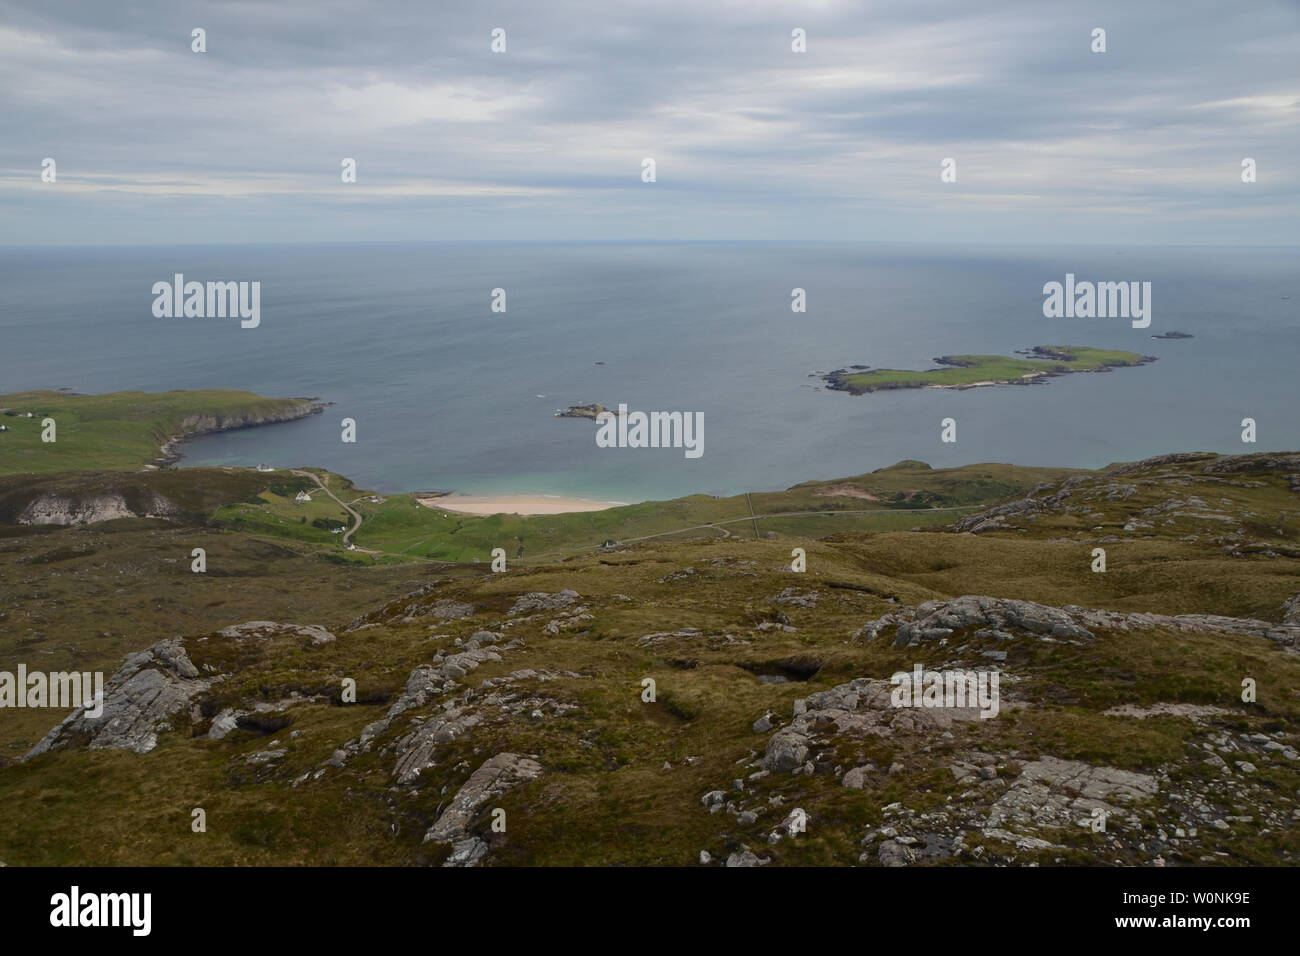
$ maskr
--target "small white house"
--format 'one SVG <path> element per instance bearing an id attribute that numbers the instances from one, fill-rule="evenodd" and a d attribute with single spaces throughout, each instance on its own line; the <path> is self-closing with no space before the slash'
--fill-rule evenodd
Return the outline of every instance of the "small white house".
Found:
<path id="1" fill-rule="evenodd" d="M 271 472 L 275 471 L 274 467 L 264 464 L 258 464 L 255 469 L 259 472 Z"/>
<path id="2" fill-rule="evenodd" d="M 305 491 L 299 491 L 295 497 L 295 501 L 301 503 L 310 503 L 312 500 L 311 496 Z"/>

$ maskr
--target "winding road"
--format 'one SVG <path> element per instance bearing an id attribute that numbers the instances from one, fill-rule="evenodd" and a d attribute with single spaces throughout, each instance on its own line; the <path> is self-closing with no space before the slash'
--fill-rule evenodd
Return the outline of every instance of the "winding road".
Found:
<path id="1" fill-rule="evenodd" d="M 371 554 L 381 554 L 385 552 L 361 548 L 352 544 L 351 539 L 361 526 L 363 521 L 362 515 L 336 496 L 320 479 L 315 473 L 301 470 L 293 470 L 292 474 L 310 478 L 316 483 L 318 487 L 343 508 L 352 517 L 354 522 L 351 528 L 344 532 L 342 540 L 345 547 Z"/>

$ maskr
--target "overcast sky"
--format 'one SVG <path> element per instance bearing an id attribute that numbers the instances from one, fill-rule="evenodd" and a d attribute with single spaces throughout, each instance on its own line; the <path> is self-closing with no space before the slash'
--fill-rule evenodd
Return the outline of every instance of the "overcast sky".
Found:
<path id="1" fill-rule="evenodd" d="M 0 244 L 460 239 L 709 238 L 1055 242 L 1300 244 L 1300 0 L 947 0 L 784 2 L 761 0 L 400 0 L 221 0 L 0 0 Z M 356 158 L 358 182 L 340 182 L 342 158 Z M 1256 159 L 1258 182 L 1241 183 L 1242 158 Z M 957 183 L 939 181 L 943 158 L 956 159 Z M 207 53 L 190 52 L 194 27 L 206 29 Z M 807 53 L 791 52 L 791 30 L 806 30 Z M 1091 52 L 1093 28 L 1106 29 L 1107 53 Z M 506 30 L 506 53 L 490 52 L 492 29 Z M 40 181 L 45 156 L 57 162 L 57 183 Z M 640 181 L 645 157 L 657 161 L 657 183 Z"/>

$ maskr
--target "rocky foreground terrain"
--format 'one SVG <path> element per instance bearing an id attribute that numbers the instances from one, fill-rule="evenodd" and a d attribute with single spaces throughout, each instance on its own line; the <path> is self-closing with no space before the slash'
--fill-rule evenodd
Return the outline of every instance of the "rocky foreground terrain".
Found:
<path id="1" fill-rule="evenodd" d="M 135 648 L 107 679 L 103 717 L 58 714 L 0 765 L 0 797 L 13 824 L 0 839 L 6 863 L 389 863 L 454 866 L 575 864 L 908 866 L 1294 864 L 1300 843 L 1300 454 L 1246 456 L 1172 455 L 1046 485 L 940 529 L 808 538 L 651 541 L 492 574 L 485 566 L 430 569 L 399 597 L 327 616 L 245 621 L 198 633 L 174 633 Z M 970 706 L 897 707 L 891 675 L 916 668 L 998 675 L 997 715 Z M 793 548 L 806 550 L 807 570 L 791 570 Z"/>

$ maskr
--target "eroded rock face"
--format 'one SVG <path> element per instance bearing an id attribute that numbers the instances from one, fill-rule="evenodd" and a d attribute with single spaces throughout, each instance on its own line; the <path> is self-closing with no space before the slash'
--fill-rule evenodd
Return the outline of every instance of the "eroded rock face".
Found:
<path id="1" fill-rule="evenodd" d="M 1061 608 L 1055 608 L 1033 602 L 976 595 L 968 595 L 947 601 L 932 601 L 886 614 L 866 624 L 854 637 L 859 640 L 875 640 L 890 627 L 896 626 L 895 646 L 905 646 L 946 639 L 971 627 L 979 628 L 973 636 L 1006 639 L 1017 637 L 1017 633 L 1068 641 L 1094 641 L 1096 630 L 1123 631 L 1145 629 L 1162 629 L 1205 633 L 1220 632 L 1267 638 L 1288 647 L 1295 647 L 1300 640 L 1300 624 L 1274 624 L 1261 620 L 1200 614 L 1178 615 L 1115 612 L 1068 605 Z"/>
<path id="2" fill-rule="evenodd" d="M 79 525 L 130 517 L 166 518 L 175 513 L 176 508 L 170 501 L 157 494 L 150 494 L 144 508 L 133 509 L 121 493 L 104 493 L 106 494 L 73 496 L 54 494 L 43 494 L 31 501 L 17 517 L 16 523 L 22 525 Z"/>
<path id="3" fill-rule="evenodd" d="M 89 749 L 126 749 L 138 754 L 147 753 L 157 746 L 158 735 L 171 729 L 173 716 L 188 711 L 199 695 L 210 688 L 215 679 L 201 677 L 179 639 L 168 639 L 130 656 L 105 684 L 102 715 L 97 718 L 88 716 L 84 707 L 76 710 L 50 732 L 25 756 L 24 760 L 83 740 Z"/>
<path id="4" fill-rule="evenodd" d="M 468 828 L 479 809 L 492 800 L 540 776 L 544 770 L 540 763 L 528 756 L 505 752 L 489 758 L 469 778 L 425 835 L 424 842 L 454 843 L 455 847 L 453 855 L 465 857 L 458 865 L 470 865 L 482 858 L 483 854 L 476 845 L 461 846 L 469 835 Z"/>

